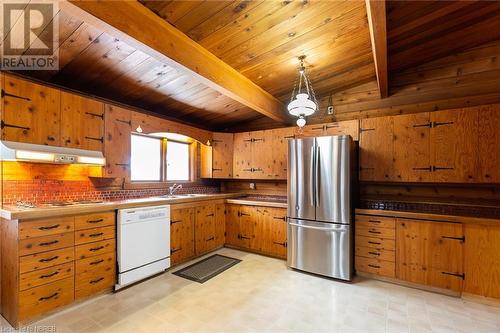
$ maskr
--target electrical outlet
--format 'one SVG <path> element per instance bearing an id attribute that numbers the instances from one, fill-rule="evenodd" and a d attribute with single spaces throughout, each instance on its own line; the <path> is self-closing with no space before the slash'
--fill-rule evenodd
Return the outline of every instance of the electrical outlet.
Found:
<path id="1" fill-rule="evenodd" d="M 330 116 L 331 115 L 334 113 L 334 107 L 331 105 L 327 107 L 327 112 Z"/>
<path id="2" fill-rule="evenodd" d="M 249 185 L 250 189 L 254 189 L 253 190 L 256 188 L 256 184 L 253 182 L 249 183 Z"/>

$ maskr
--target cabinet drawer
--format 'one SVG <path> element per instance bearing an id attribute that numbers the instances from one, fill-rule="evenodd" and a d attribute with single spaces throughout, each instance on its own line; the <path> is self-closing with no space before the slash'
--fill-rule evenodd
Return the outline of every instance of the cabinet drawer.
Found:
<path id="1" fill-rule="evenodd" d="M 380 275 L 383 276 L 393 278 L 395 277 L 395 262 L 386 261 L 372 258 L 367 258 L 356 256 L 355 259 L 355 267 L 357 271 L 362 272 Z"/>
<path id="2" fill-rule="evenodd" d="M 35 287 L 36 287 L 59 280 L 72 277 L 74 276 L 74 265 L 73 261 L 68 263 L 64 264 L 43 269 L 31 272 L 25 273 L 20 275 L 20 281 L 19 290 L 21 291 Z"/>
<path id="3" fill-rule="evenodd" d="M 113 253 L 106 253 L 104 254 L 76 261 L 76 272 L 77 276 L 90 272 L 98 270 L 102 270 L 109 271 L 114 270 L 116 265 L 115 254 Z"/>
<path id="4" fill-rule="evenodd" d="M 74 260 L 74 248 L 72 247 L 62 249 L 46 252 L 25 256 L 19 258 L 20 264 L 20 273 L 24 273 L 32 271 L 46 268 L 58 265 L 69 262 Z"/>
<path id="5" fill-rule="evenodd" d="M 75 242 L 77 245 L 82 244 L 110 239 L 115 239 L 115 226 L 104 227 L 84 230 L 76 231 L 75 234 Z"/>
<path id="6" fill-rule="evenodd" d="M 375 249 L 382 250 L 395 251 L 395 240 L 378 238 L 374 237 L 356 236 L 355 238 L 355 242 L 356 246 L 367 247 Z"/>
<path id="7" fill-rule="evenodd" d="M 99 255 L 110 252 L 115 252 L 116 245 L 115 238 L 107 240 L 96 242 L 79 245 L 76 246 L 75 251 L 75 259 L 82 259 Z"/>
<path id="8" fill-rule="evenodd" d="M 79 299 L 108 289 L 114 286 L 116 282 L 116 276 L 114 267 L 109 270 L 105 270 L 100 269 L 86 273 L 76 277 L 75 294 L 75 298 Z"/>
<path id="9" fill-rule="evenodd" d="M 20 256 L 49 251 L 62 248 L 68 247 L 72 247 L 74 244 L 74 232 L 66 233 L 45 236 L 41 237 L 25 239 L 19 242 L 19 254 Z"/>
<path id="10" fill-rule="evenodd" d="M 364 227 L 357 225 L 355 230 L 356 236 L 374 237 L 378 238 L 389 239 L 395 240 L 395 229 L 382 228 L 378 227 Z"/>
<path id="11" fill-rule="evenodd" d="M 100 227 L 107 226 L 115 226 L 115 212 L 104 212 L 102 213 L 91 214 L 76 216 L 75 219 L 75 230 L 82 230 Z"/>
<path id="12" fill-rule="evenodd" d="M 376 216 L 364 215 L 356 215 L 355 219 L 356 221 L 356 226 L 370 227 L 374 227 L 387 228 L 394 229 L 395 227 L 395 218 L 391 217 Z"/>
<path id="13" fill-rule="evenodd" d="M 74 298 L 74 277 L 63 279 L 58 281 L 34 288 L 23 291 L 19 293 L 19 321 L 25 321 L 35 316 L 49 311 L 72 302 Z"/>
<path id="14" fill-rule="evenodd" d="M 19 238 L 24 239 L 38 237 L 69 232 L 72 232 L 74 229 L 74 217 L 63 217 L 61 218 L 55 218 L 22 222 L 19 225 Z"/>
<path id="15" fill-rule="evenodd" d="M 366 247 L 360 246 L 356 246 L 355 251 L 355 255 L 358 256 L 368 258 L 372 258 L 393 262 L 395 262 L 395 251 L 380 250 L 375 248 Z"/>

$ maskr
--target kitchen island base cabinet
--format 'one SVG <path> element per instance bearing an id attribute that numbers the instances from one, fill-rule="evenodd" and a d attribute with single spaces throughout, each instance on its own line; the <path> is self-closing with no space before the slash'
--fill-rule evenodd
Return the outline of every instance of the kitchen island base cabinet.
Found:
<path id="1" fill-rule="evenodd" d="M 1 224 L 2 298 L 2 315 L 15 328 L 53 310 L 72 303 L 77 299 L 86 298 L 105 291 L 111 291 L 116 279 L 115 238 L 115 228 L 116 220 L 114 211 L 105 213 L 30 220 L 2 220 Z"/>

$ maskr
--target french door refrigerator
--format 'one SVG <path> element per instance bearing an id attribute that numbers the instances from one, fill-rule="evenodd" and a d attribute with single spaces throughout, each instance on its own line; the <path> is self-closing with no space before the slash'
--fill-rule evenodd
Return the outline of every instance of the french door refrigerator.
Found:
<path id="1" fill-rule="evenodd" d="M 352 245 L 352 201 L 351 194 L 354 186 L 352 182 L 355 176 L 355 146 L 350 136 L 327 136 L 289 140 L 288 148 L 288 229 L 287 263 L 289 267 L 317 274 L 344 280 L 351 280 L 353 272 Z"/>

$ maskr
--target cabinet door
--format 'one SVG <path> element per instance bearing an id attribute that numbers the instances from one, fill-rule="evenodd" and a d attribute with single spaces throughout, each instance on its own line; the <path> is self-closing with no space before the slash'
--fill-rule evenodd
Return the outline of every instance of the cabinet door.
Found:
<path id="1" fill-rule="evenodd" d="M 204 205 L 202 206 L 196 207 L 196 217 L 195 238 L 196 242 L 195 244 L 196 254 L 199 255 L 210 251 L 215 248 L 215 205 Z"/>
<path id="2" fill-rule="evenodd" d="M 131 122 L 131 111 L 120 107 L 109 105 L 105 105 L 105 134 L 104 153 L 106 160 L 105 174 L 107 177 L 124 178 L 129 178 L 130 172 L 130 168 L 131 140 L 130 136 L 132 131 Z"/>
<path id="3" fill-rule="evenodd" d="M 369 181 L 382 181 L 395 180 L 393 173 L 393 117 L 381 117 L 375 118 L 362 119 L 360 124 L 359 161 L 360 164 L 359 173 L 360 180 Z"/>
<path id="4" fill-rule="evenodd" d="M 272 147 L 273 167 L 273 171 L 274 179 L 280 179 L 287 180 L 288 150 L 288 140 L 294 138 L 294 128 L 283 128 L 279 129 L 272 129 Z"/>
<path id="5" fill-rule="evenodd" d="M 232 178 L 233 174 L 233 133 L 213 133 L 212 148 L 213 146 L 212 165 L 212 178 Z"/>
<path id="6" fill-rule="evenodd" d="M 487 226 L 472 224 L 467 224 L 465 227 L 465 235 L 466 239 L 465 248 L 465 258 L 464 263 L 465 273 L 464 292 L 491 298 L 500 298 L 500 226 Z"/>
<path id="7" fill-rule="evenodd" d="M 213 176 L 213 147 L 204 144 L 200 144 L 200 177 L 203 178 L 212 178 Z"/>
<path id="8" fill-rule="evenodd" d="M 286 258 L 287 254 L 287 234 L 286 213 L 286 209 L 276 208 L 271 208 L 267 224 L 266 231 L 270 234 L 267 238 L 267 253 L 280 258 Z"/>
<path id="9" fill-rule="evenodd" d="M 60 146 L 60 90 L 50 88 L 5 75 L 4 78 L 4 96 L 2 97 L 3 109 L 2 120 L 4 124 L 2 132 L 2 139 L 9 141 L 22 142 L 55 146 Z"/>
<path id="10" fill-rule="evenodd" d="M 234 133 L 234 146 L 233 167 L 234 171 L 233 172 L 234 178 L 251 179 L 253 175 L 252 170 L 252 139 L 251 132 L 245 132 L 241 133 Z"/>
<path id="11" fill-rule="evenodd" d="M 498 104 L 480 107 L 479 111 L 479 137 L 478 141 L 479 149 L 479 181 L 486 183 L 500 183 L 500 105 Z"/>
<path id="12" fill-rule="evenodd" d="M 215 247 L 218 248 L 224 246 L 225 242 L 226 224 L 226 205 L 224 204 L 216 204 L 215 207 Z"/>
<path id="13" fill-rule="evenodd" d="M 251 164 L 254 169 L 252 179 L 273 179 L 274 177 L 273 169 L 272 140 L 272 130 L 266 130 L 264 131 L 258 131 L 252 132 L 252 160 Z"/>
<path id="14" fill-rule="evenodd" d="M 464 236 L 462 224 L 404 219 L 397 219 L 396 228 L 396 264 L 397 278 L 410 282 L 457 291 L 461 291 L 463 279 L 463 242 Z"/>
<path id="15" fill-rule="evenodd" d="M 99 151 L 103 151 L 104 121 L 104 103 L 67 92 L 61 92 L 61 141 L 62 146 L 83 149 Z"/>
<path id="16" fill-rule="evenodd" d="M 325 124 L 324 131 L 324 136 L 350 135 L 354 141 L 358 141 L 359 137 L 359 120 L 350 120 L 346 121 L 336 122 Z"/>
<path id="17" fill-rule="evenodd" d="M 393 117 L 394 125 L 394 164 L 395 180 L 411 182 L 416 181 L 423 182 L 432 180 L 432 170 L 430 158 L 430 136 L 431 126 L 429 113 L 420 113 L 416 114 L 412 114 Z"/>
<path id="18" fill-rule="evenodd" d="M 233 246 L 240 246 L 240 224 L 239 222 L 240 218 L 240 214 L 239 207 L 241 206 L 235 205 L 227 205 L 226 208 L 226 244 Z"/>
<path id="19" fill-rule="evenodd" d="M 240 210 L 239 228 L 240 232 L 239 237 L 240 238 L 239 243 L 239 247 L 250 249 L 252 244 L 255 248 L 257 246 L 254 241 L 255 235 L 255 225 L 257 222 L 258 217 L 256 214 L 256 209 L 252 206 L 240 206 L 239 212 Z"/>
<path id="20" fill-rule="evenodd" d="M 296 132 L 298 138 L 311 137 L 323 136 L 325 132 L 325 125 L 323 124 L 313 124 L 311 125 L 307 125 L 302 128 L 297 130 L 297 134 Z"/>
<path id="21" fill-rule="evenodd" d="M 195 215 L 194 208 L 187 208 L 183 209 L 172 209 L 171 214 L 171 257 L 172 265 L 183 262 L 194 256 L 195 252 L 194 231 L 194 217 Z"/>
<path id="22" fill-rule="evenodd" d="M 478 112 L 477 107 L 457 110 L 441 111 L 431 113 L 431 119 L 433 126 L 431 133 L 431 159 L 433 167 L 433 177 L 435 182 L 478 182 L 478 161 L 477 157 L 478 141 Z"/>

